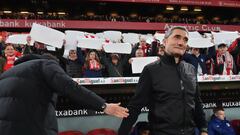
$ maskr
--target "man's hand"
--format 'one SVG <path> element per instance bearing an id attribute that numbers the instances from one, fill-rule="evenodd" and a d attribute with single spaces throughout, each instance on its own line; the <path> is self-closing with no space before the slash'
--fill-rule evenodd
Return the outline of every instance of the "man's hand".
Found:
<path id="1" fill-rule="evenodd" d="M 201 132 L 201 135 L 207 135 L 209 134 L 205 132 Z"/>
<path id="2" fill-rule="evenodd" d="M 128 109 L 120 106 L 120 103 L 108 103 L 110 104 L 106 103 L 106 108 L 104 110 L 105 113 L 109 115 L 112 115 L 116 117 L 123 118 L 128 117 L 129 113 L 128 114 Z"/>

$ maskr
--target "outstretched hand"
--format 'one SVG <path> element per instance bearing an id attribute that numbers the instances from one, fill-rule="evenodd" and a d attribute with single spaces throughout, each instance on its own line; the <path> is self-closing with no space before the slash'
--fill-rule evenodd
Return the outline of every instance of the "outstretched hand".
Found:
<path id="1" fill-rule="evenodd" d="M 201 135 L 208 135 L 208 133 L 204 132 L 202 132 Z"/>
<path id="2" fill-rule="evenodd" d="M 106 114 L 116 116 L 114 117 L 124 118 L 128 117 L 129 113 L 128 114 L 128 109 L 120 106 L 120 103 L 107 103 L 106 105 L 106 109 L 105 107 L 104 111 Z"/>

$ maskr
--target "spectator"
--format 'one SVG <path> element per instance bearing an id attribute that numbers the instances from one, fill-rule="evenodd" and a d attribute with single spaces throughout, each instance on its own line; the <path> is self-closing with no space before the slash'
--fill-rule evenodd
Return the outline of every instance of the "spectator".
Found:
<path id="1" fill-rule="evenodd" d="M 22 55 L 23 49 L 25 46 L 24 44 L 14 44 L 15 50 L 21 53 Z"/>
<path id="2" fill-rule="evenodd" d="M 123 55 L 122 54 L 123 58 L 118 54 L 114 53 L 110 54 L 110 58 L 107 58 L 106 54 L 104 53 L 106 52 L 102 52 L 100 53 L 102 61 L 102 62 L 105 66 L 105 68 L 109 77 L 123 77 L 123 73 L 124 67 L 127 63 L 127 61 L 129 56 L 127 55 Z"/>
<path id="3" fill-rule="evenodd" d="M 238 38 L 229 46 L 228 51 L 230 52 L 234 59 L 236 65 L 237 71 L 238 74 L 240 71 L 240 50 L 239 52 L 240 48 L 240 38 Z"/>
<path id="4" fill-rule="evenodd" d="M 135 53 L 135 57 L 145 57 L 143 49 L 139 48 L 140 49 L 137 49 Z"/>
<path id="5" fill-rule="evenodd" d="M 152 45 L 151 50 L 149 54 L 151 56 L 159 56 L 159 57 L 164 55 L 165 48 L 163 44 L 161 44 L 157 41 L 153 41 L 151 47 Z"/>
<path id="6" fill-rule="evenodd" d="M 144 56 L 148 56 L 150 51 L 150 46 L 148 43 L 147 45 L 146 38 L 142 36 L 140 38 L 140 42 L 138 43 L 133 47 L 131 56 L 133 56 L 136 52 L 136 50 L 141 49 L 143 50 L 143 54 Z"/>
<path id="7" fill-rule="evenodd" d="M 4 50 L 4 55 L 5 56 L 1 57 L 1 67 L 2 69 L 0 71 L 3 72 L 8 70 L 14 66 L 15 59 L 16 61 L 20 56 L 21 58 L 21 53 L 15 50 L 14 46 L 11 44 L 6 44 Z"/>
<path id="8" fill-rule="evenodd" d="M 165 51 L 165 46 L 162 44 L 160 44 L 158 48 L 158 56 L 163 56 Z"/>
<path id="9" fill-rule="evenodd" d="M 135 51 L 135 55 L 127 61 L 129 62 L 126 64 L 125 70 L 124 68 L 125 72 L 125 76 L 138 76 L 141 74 L 134 74 L 133 75 L 131 66 L 133 59 L 132 58 L 136 57 L 144 57 L 144 53 L 142 49 L 140 48 Z"/>
<path id="10" fill-rule="evenodd" d="M 95 77 L 102 77 L 102 72 L 103 66 L 100 62 L 100 59 L 96 51 L 94 50 L 90 50 L 87 54 L 85 59 L 84 66 L 84 73 L 83 71 L 84 75 L 83 76 L 88 78 Z"/>
<path id="11" fill-rule="evenodd" d="M 200 52 L 200 48 L 191 48 L 191 54 L 187 53 L 184 54 L 183 59 L 184 60 L 189 63 L 193 65 L 194 66 L 197 73 L 197 75 L 203 75 L 208 73 L 206 65 L 206 62 L 211 59 L 211 57 L 204 54 L 201 54 Z"/>
<path id="12" fill-rule="evenodd" d="M 65 58 L 65 62 L 64 62 L 66 66 L 66 73 L 73 78 L 78 78 L 82 77 L 82 67 L 84 62 L 82 54 L 81 49 L 77 47 L 77 50 L 70 50 L 69 52 L 69 56 L 68 56 L 66 60 Z"/>
<path id="13" fill-rule="evenodd" d="M 46 47 L 43 43 L 35 41 L 33 47 L 33 51 L 32 49 L 33 54 L 37 54 L 41 55 L 47 52 L 47 48 Z"/>
<path id="14" fill-rule="evenodd" d="M 229 75 L 236 74 L 236 68 L 234 60 L 232 56 L 228 51 L 227 45 L 223 43 L 218 45 L 218 51 L 216 55 L 215 66 L 215 72 L 216 74 L 225 75 Z"/>
<path id="15" fill-rule="evenodd" d="M 65 43 L 66 43 L 65 40 L 64 40 L 62 48 L 58 49 L 59 48 L 55 48 L 55 51 L 51 51 L 47 50 L 47 48 L 45 44 L 40 42 L 35 41 L 33 47 L 30 47 L 29 45 L 29 50 L 31 54 L 37 54 L 41 55 L 45 53 L 50 53 L 52 55 L 56 56 L 60 63 L 61 66 L 65 71 L 66 69 L 65 59 L 62 57 L 64 53 Z M 29 36 L 31 38 L 26 38 L 29 40 L 32 38 Z"/>
<path id="16" fill-rule="evenodd" d="M 23 47 L 22 52 L 23 55 L 29 54 L 32 54 L 33 53 L 32 48 L 33 50 L 33 46 L 30 45 L 31 41 L 31 36 L 27 36 L 27 40 L 26 38 L 27 44 Z"/>
<path id="17" fill-rule="evenodd" d="M 222 107 L 218 107 L 213 109 L 213 114 L 211 118 L 211 119 L 208 124 L 208 135 L 235 135 L 234 129 L 233 129 L 228 120 L 226 120 L 224 109 Z"/>

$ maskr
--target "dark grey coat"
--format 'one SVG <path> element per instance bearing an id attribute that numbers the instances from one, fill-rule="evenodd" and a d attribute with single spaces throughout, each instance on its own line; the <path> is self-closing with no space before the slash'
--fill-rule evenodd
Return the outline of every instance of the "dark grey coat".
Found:
<path id="1" fill-rule="evenodd" d="M 202 107 L 202 101 L 200 97 L 200 93 L 197 87 L 197 78 L 195 70 L 192 65 L 182 61 L 178 64 L 175 63 L 174 57 L 165 55 L 160 58 L 160 60 L 145 66 L 141 74 L 138 85 L 137 85 L 135 94 L 129 103 L 128 107 L 129 111 L 129 116 L 123 120 L 118 132 L 118 135 L 127 135 L 136 121 L 138 116 L 141 112 L 141 108 L 145 106 L 149 108 L 148 118 L 150 126 L 151 135 L 194 135 L 194 128 L 198 127 L 200 131 L 206 131 L 207 123 L 205 118 L 205 114 Z"/>
<path id="2" fill-rule="evenodd" d="M 24 63 L 22 63 L 15 66 L 11 69 L 3 73 L 0 77 L 0 107 L 1 105 L 0 114 L 0 135 L 57 135 L 57 120 L 55 115 L 55 111 L 56 93 L 60 93 L 66 96 L 80 104 L 84 104 L 91 108 L 96 110 L 100 110 L 105 101 L 94 93 L 85 88 L 80 86 L 69 77 L 62 69 L 56 61 L 52 60 L 44 59 L 39 59 L 31 60 L 31 58 L 23 59 L 28 56 L 26 56 L 18 60 Z M 26 60 L 29 60 L 29 61 L 23 62 Z"/>

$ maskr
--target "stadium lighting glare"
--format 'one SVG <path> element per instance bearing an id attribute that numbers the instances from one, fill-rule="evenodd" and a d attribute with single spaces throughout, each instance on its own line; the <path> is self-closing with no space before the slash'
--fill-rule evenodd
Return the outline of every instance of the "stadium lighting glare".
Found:
<path id="1" fill-rule="evenodd" d="M 180 10 L 183 11 L 188 11 L 188 7 L 186 6 L 182 6 Z"/>
<path id="2" fill-rule="evenodd" d="M 43 14 L 43 12 L 37 12 L 37 14 Z"/>
<path id="3" fill-rule="evenodd" d="M 30 12 L 26 11 L 22 11 L 19 13 L 24 14 L 28 14 Z"/>
<path id="4" fill-rule="evenodd" d="M 174 10 L 174 7 L 172 6 L 168 6 L 167 5 L 166 10 Z"/>
<path id="5" fill-rule="evenodd" d="M 198 7 L 193 9 L 195 10 L 193 11 L 197 12 L 201 12 L 202 11 L 200 7 Z"/>
<path id="6" fill-rule="evenodd" d="M 12 13 L 12 11 L 3 11 L 3 13 L 8 14 Z"/>
<path id="7" fill-rule="evenodd" d="M 59 15 L 65 15 L 67 13 L 63 12 L 58 12 Z"/>

